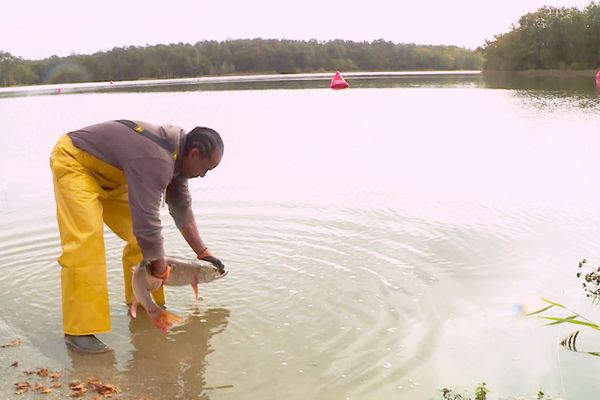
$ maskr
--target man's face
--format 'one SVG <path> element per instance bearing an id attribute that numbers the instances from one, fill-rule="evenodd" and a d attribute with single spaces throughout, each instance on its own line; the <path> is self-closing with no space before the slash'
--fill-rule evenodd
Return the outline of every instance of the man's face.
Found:
<path id="1" fill-rule="evenodd" d="M 203 156 L 197 148 L 193 148 L 182 160 L 182 165 L 181 174 L 188 178 L 204 177 L 208 171 L 217 167 L 221 161 L 222 155 L 219 150 L 215 150 L 209 157 Z"/>

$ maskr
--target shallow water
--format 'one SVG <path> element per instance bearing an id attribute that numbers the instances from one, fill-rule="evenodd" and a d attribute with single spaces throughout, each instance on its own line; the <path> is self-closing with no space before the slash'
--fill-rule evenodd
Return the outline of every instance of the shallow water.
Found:
<path id="1" fill-rule="evenodd" d="M 484 380 L 496 396 L 533 395 L 540 389 L 554 397 L 587 398 L 600 389 L 596 378 L 600 368 L 597 358 L 568 352 L 556 344 L 574 329 L 548 326 L 523 314 L 542 305 L 539 295 L 587 310 L 587 303 L 575 276 L 577 262 L 584 257 L 597 264 L 599 256 L 600 187 L 597 172 L 600 149 L 600 107 L 594 91 L 489 89 L 478 76 L 446 80 L 410 79 L 351 84 L 351 89 L 336 92 L 317 85 L 279 89 L 206 90 L 87 93 L 0 98 L 3 142 L 0 161 L 0 305 L 0 317 L 40 350 L 40 363 L 50 360 L 83 380 L 90 374 L 119 385 L 124 392 L 119 398 L 186 399 L 345 399 L 434 398 L 443 386 L 466 391 Z M 121 118 L 173 123 L 189 129 L 200 123 L 220 131 L 227 147 L 220 167 L 190 184 L 197 221 L 206 242 L 231 270 L 228 278 L 203 286 L 198 304 L 189 288 L 168 289 L 168 307 L 188 319 L 165 337 L 144 316 L 132 321 L 124 304 L 120 259 L 123 243 L 107 230 L 106 237 L 113 332 L 102 337 L 115 351 L 103 356 L 80 356 L 67 351 L 62 340 L 59 268 L 56 261 L 60 251 L 48 157 L 60 134 L 95 122 Z M 164 235 L 167 253 L 185 258 L 193 255 L 163 208 Z M 12 387 L 3 387 L 0 393 L 12 393 Z"/>

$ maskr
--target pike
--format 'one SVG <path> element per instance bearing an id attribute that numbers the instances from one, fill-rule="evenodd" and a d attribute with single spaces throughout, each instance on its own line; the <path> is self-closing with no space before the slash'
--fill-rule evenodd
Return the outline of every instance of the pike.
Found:
<path id="1" fill-rule="evenodd" d="M 173 313 L 166 311 L 155 303 L 152 297 L 151 292 L 157 289 L 163 284 L 162 280 L 151 275 L 149 267 L 149 262 L 144 261 L 135 269 L 132 279 L 132 285 L 134 298 L 131 305 L 130 312 L 132 317 L 136 319 L 137 313 L 137 305 L 141 304 L 148 314 L 155 326 L 165 333 L 176 324 L 182 322 L 183 318 Z M 211 282 L 227 275 L 227 272 L 221 274 L 218 269 L 210 264 L 204 264 L 196 262 L 186 262 L 175 258 L 167 257 L 165 261 L 167 265 L 171 270 L 166 281 L 164 281 L 164 285 L 169 286 L 178 286 L 191 285 L 193 289 L 196 300 L 198 302 L 198 284 Z"/>

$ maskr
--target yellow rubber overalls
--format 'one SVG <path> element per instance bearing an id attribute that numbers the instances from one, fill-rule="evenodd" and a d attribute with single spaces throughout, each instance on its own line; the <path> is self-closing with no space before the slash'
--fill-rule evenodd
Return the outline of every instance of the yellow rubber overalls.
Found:
<path id="1" fill-rule="evenodd" d="M 122 171 L 74 146 L 68 135 L 62 135 L 51 155 L 50 162 L 53 173 L 58 222 L 61 239 L 62 253 L 58 260 L 61 267 L 62 301 L 64 333 L 73 335 L 96 334 L 111 331 L 105 252 L 103 232 L 105 223 L 114 233 L 127 242 L 122 256 L 125 285 L 126 302 L 131 303 L 133 294 L 131 284 L 132 273 L 143 257 L 133 232 L 128 197 L 126 176 Z M 165 300 L 162 286 L 153 295 L 158 304 L 164 304 Z"/>

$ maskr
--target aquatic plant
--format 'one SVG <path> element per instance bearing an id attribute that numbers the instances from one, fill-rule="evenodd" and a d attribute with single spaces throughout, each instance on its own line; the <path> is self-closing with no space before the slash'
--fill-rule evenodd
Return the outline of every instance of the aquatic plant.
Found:
<path id="1" fill-rule="evenodd" d="M 545 394 L 544 393 L 542 390 L 540 390 L 537 395 L 537 400 L 541 400 L 544 399 Z"/>
<path id="2" fill-rule="evenodd" d="M 595 330 L 600 330 L 600 325 L 594 322 L 580 314 L 557 302 L 543 298 L 541 299 L 549 305 L 528 314 L 539 318 L 551 321 L 545 326 L 556 325 L 566 323 L 585 326 Z M 584 280 L 582 285 L 587 297 L 592 299 L 592 304 L 598 303 L 600 298 L 600 267 L 594 269 L 590 272 L 583 274 L 581 270 L 587 265 L 587 260 L 584 259 L 578 263 L 578 271 L 576 276 Z M 572 333 L 559 343 L 567 349 L 574 352 L 579 352 L 576 347 L 576 341 L 580 331 L 579 330 Z M 559 308 L 565 310 L 567 315 L 559 316 L 543 315 L 541 314 L 553 308 Z M 596 356 L 600 356 L 600 352 L 581 352 Z"/>
<path id="3" fill-rule="evenodd" d="M 473 399 L 469 396 L 461 394 L 456 393 L 452 390 L 444 387 L 441 391 L 441 400 L 487 400 L 488 398 L 488 394 L 490 390 L 484 381 L 476 386 L 474 393 L 475 397 Z M 546 396 L 546 394 L 541 390 L 539 390 L 535 397 L 529 396 L 524 397 L 520 396 L 518 397 L 500 398 L 503 400 L 551 400 L 551 398 Z"/>
<path id="4" fill-rule="evenodd" d="M 584 280 L 586 281 L 582 284 L 587 297 L 592 299 L 593 304 L 597 303 L 600 297 L 600 267 L 582 276 Z M 583 268 L 586 264 L 588 260 L 584 259 L 579 262 L 578 269 Z M 582 274 L 579 270 L 576 277 L 581 278 Z"/>
<path id="5" fill-rule="evenodd" d="M 486 400 L 489 390 L 487 387 L 485 382 L 481 382 L 476 388 L 475 391 L 475 400 Z"/>
<path id="6" fill-rule="evenodd" d="M 596 330 L 600 330 L 600 326 L 587 318 L 576 312 L 559 303 L 543 298 L 542 299 L 543 301 L 549 304 L 549 305 L 543 308 L 530 313 L 527 315 L 535 315 L 539 318 L 548 320 L 553 322 L 546 323 L 546 326 L 555 325 L 564 323 L 568 323 L 587 326 L 591 328 Z M 562 308 L 570 313 L 570 315 L 563 316 L 536 315 L 555 307 Z"/>
<path id="7" fill-rule="evenodd" d="M 447 400 L 469 400 L 469 398 L 464 397 L 460 394 L 454 393 L 451 389 L 445 388 L 441 389 L 442 395 L 442 399 Z"/>
<path id="8" fill-rule="evenodd" d="M 466 397 L 460 394 L 454 393 L 451 389 L 445 388 L 441 390 L 442 394 L 442 400 L 471 400 L 471 397 Z M 478 384 L 474 391 L 475 395 L 475 400 L 487 400 L 487 393 L 490 391 L 487 387 L 485 382 L 481 382 L 483 383 Z"/>

